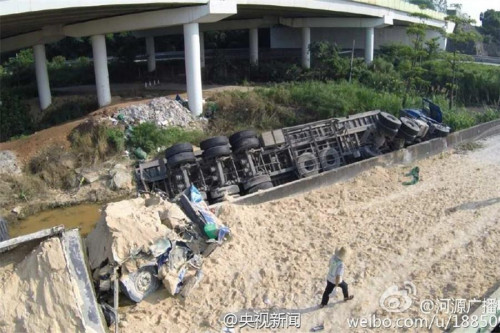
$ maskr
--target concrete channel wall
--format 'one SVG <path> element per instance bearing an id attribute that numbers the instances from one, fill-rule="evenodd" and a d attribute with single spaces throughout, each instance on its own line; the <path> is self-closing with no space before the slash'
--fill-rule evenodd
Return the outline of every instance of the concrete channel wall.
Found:
<path id="1" fill-rule="evenodd" d="M 234 200 L 233 203 L 237 204 L 252 205 L 274 200 L 302 193 L 350 179 L 365 171 L 377 166 L 386 166 L 402 164 L 406 165 L 425 158 L 441 153 L 462 143 L 473 141 L 500 134 L 500 120 L 496 120 L 490 122 L 478 125 L 468 129 L 452 133 L 445 138 L 438 138 L 423 142 L 403 149 L 379 156 L 351 164 L 313 176 L 278 186 L 268 190 L 245 196 Z"/>

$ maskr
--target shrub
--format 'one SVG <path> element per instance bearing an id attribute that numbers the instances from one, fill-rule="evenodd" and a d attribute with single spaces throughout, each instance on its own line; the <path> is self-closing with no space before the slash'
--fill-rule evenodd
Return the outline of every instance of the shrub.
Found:
<path id="1" fill-rule="evenodd" d="M 166 147 L 179 142 L 189 142 L 193 144 L 199 144 L 200 141 L 204 136 L 202 132 L 197 130 L 187 130 L 177 127 L 162 128 L 153 123 L 146 122 L 134 127 L 128 143 L 134 147 L 140 147 L 147 153 L 155 152 L 157 148 Z"/>
<path id="2" fill-rule="evenodd" d="M 75 173 L 73 169 L 61 161 L 69 160 L 67 161 L 73 161 L 74 157 L 72 153 L 67 151 L 62 147 L 58 146 L 49 146 L 29 161 L 28 168 L 29 173 L 38 177 L 46 183 L 49 187 L 61 189 L 70 189 L 78 185 L 78 181 Z"/>
<path id="3" fill-rule="evenodd" d="M 94 164 L 99 161 L 103 161 L 122 152 L 124 147 L 124 139 L 122 130 L 110 127 L 104 123 L 97 122 L 93 120 L 88 120 L 79 125 L 70 133 L 69 138 L 73 151 L 78 154 L 79 163 L 83 165 Z"/>
<path id="4" fill-rule="evenodd" d="M 29 133 L 33 130 L 34 126 L 29 110 L 29 106 L 23 100 L 20 96 L 12 94 L 8 89 L 1 89 L 0 96 L 1 100 L 0 107 L 0 141 L 5 141 L 14 136 L 23 135 Z"/>
<path id="5" fill-rule="evenodd" d="M 38 129 L 43 129 L 72 120 L 80 118 L 98 109 L 98 104 L 95 96 L 74 96 L 69 98 L 65 98 L 62 102 L 55 101 L 46 111 L 45 115 L 37 126 Z"/>

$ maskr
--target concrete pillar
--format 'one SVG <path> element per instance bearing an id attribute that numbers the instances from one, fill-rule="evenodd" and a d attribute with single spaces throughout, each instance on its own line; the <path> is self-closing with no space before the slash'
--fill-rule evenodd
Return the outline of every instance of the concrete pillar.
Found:
<path id="1" fill-rule="evenodd" d="M 249 45 L 250 51 L 250 63 L 254 65 L 258 65 L 258 29 L 256 28 L 252 28 L 249 32 L 249 41 L 250 47 Z"/>
<path id="2" fill-rule="evenodd" d="M 200 58 L 201 68 L 205 68 L 205 49 L 204 36 L 204 32 L 200 32 L 199 37 L 200 35 Z"/>
<path id="3" fill-rule="evenodd" d="M 37 83 L 39 100 L 40 106 L 42 110 L 46 109 L 51 103 L 51 96 L 50 87 L 47 68 L 46 59 L 45 46 L 42 44 L 33 46 L 35 64 L 36 78 Z"/>
<path id="4" fill-rule="evenodd" d="M 200 55 L 200 46 L 199 27 L 198 23 L 188 23 L 183 26 L 184 36 L 185 57 L 186 79 L 188 99 L 189 108 L 193 114 L 199 116 L 202 112 L 202 89 Z"/>
<path id="5" fill-rule="evenodd" d="M 303 27 L 302 30 L 302 67 L 307 69 L 310 68 L 310 52 L 309 48 L 310 42 L 310 28 L 308 27 Z"/>
<path id="6" fill-rule="evenodd" d="M 155 47 L 154 37 L 152 36 L 148 36 L 150 37 L 146 37 L 146 52 L 147 56 L 148 72 L 154 72 L 156 69 Z"/>
<path id="7" fill-rule="evenodd" d="M 91 40 L 93 53 L 93 58 L 98 102 L 100 107 L 107 105 L 111 103 L 111 96 L 110 89 L 108 68 L 107 63 L 107 55 L 105 37 L 104 35 L 95 35 L 91 36 Z"/>
<path id="8" fill-rule="evenodd" d="M 370 28 L 366 28 L 366 32 L 365 51 L 365 62 L 369 64 L 373 61 L 374 55 L 374 28 L 372 27 L 368 27 Z"/>

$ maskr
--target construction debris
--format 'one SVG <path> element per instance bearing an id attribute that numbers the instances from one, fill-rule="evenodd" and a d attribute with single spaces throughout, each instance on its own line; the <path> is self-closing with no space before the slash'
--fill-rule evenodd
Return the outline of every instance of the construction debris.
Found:
<path id="1" fill-rule="evenodd" d="M 192 113 L 179 102 L 165 97 L 152 99 L 148 104 L 138 104 L 119 109 L 117 115 L 115 116 L 118 120 L 122 120 L 129 124 L 134 124 L 146 122 L 152 122 L 160 126 L 168 127 L 166 126 L 190 127 L 196 120 Z"/>

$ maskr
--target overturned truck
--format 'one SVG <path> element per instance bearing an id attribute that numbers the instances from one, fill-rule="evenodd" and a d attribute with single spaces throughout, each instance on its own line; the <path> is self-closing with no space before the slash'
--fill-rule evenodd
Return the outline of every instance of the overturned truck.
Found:
<path id="1" fill-rule="evenodd" d="M 335 118 L 264 132 L 259 137 L 255 131 L 251 130 L 240 131 L 228 137 L 222 136 L 213 137 L 201 142 L 199 151 L 194 152 L 191 143 L 178 143 L 166 149 L 164 158 L 139 164 L 136 169 L 136 175 L 139 191 L 163 192 L 170 198 L 175 198 L 193 184 L 199 189 L 203 196 L 212 203 L 223 201 L 228 196 L 238 196 L 252 193 L 298 179 L 337 168 L 344 165 L 399 149 L 409 145 L 433 138 L 447 136 L 451 129 L 442 123 L 442 113 L 438 106 L 425 99 L 422 110 L 401 110 L 399 119 L 388 113 L 375 110 L 339 118 Z"/>

